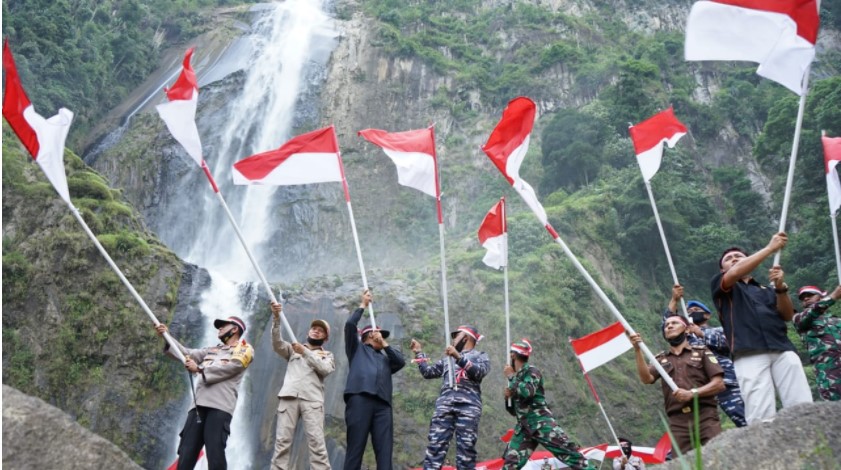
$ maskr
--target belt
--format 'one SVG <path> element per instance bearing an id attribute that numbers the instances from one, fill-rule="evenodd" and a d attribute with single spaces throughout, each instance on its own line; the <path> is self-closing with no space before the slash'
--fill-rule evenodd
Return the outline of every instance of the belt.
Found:
<path id="1" fill-rule="evenodd" d="M 668 416 L 682 415 L 691 413 L 693 411 L 691 406 L 687 406 L 677 410 L 668 412 Z"/>

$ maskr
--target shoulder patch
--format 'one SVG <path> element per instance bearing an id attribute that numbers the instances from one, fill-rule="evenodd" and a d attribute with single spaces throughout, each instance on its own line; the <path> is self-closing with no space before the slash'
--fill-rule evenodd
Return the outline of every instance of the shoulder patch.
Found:
<path id="1" fill-rule="evenodd" d="M 242 344 L 235 347 L 232 353 L 232 359 L 235 359 L 239 361 L 243 364 L 243 367 L 247 368 L 253 359 L 253 348 L 248 344 L 243 341 Z"/>

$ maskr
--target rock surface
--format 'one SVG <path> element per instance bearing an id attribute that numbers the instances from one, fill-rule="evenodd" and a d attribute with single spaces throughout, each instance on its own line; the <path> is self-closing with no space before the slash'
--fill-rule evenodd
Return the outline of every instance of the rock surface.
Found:
<path id="1" fill-rule="evenodd" d="M 780 469 L 841 469 L 841 421 L 841 402 L 819 402 L 813 404 L 797 406 L 781 410 L 773 422 L 729 430 L 714 439 L 702 448 L 703 469 L 748 469 L 752 468 L 769 470 Z M 682 464 L 677 460 L 667 464 L 651 467 L 660 470 L 683 469 Z M 684 459 L 692 465 L 695 458 L 695 452 L 689 452 Z"/>
<path id="2" fill-rule="evenodd" d="M 110 469 L 142 469 L 126 453 L 107 440 L 83 427 L 73 420 L 68 415 L 38 398 L 27 395 L 14 388 L 3 385 L 2 390 L 3 444 L 2 467 L 10 470 L 21 469 L 89 469 L 93 468 Z"/>

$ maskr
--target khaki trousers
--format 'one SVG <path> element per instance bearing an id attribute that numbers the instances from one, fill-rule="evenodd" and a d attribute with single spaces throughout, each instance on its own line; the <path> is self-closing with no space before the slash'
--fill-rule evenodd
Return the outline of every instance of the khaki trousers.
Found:
<path id="1" fill-rule="evenodd" d="M 272 470 L 289 470 L 291 449 L 296 427 L 300 416 L 303 423 L 309 449 L 310 465 L 311 470 L 331 470 L 323 432 L 324 424 L 324 409 L 323 402 L 309 401 L 296 398 L 282 397 L 279 401 L 277 416 L 276 438 L 274 455 L 272 459 Z"/>

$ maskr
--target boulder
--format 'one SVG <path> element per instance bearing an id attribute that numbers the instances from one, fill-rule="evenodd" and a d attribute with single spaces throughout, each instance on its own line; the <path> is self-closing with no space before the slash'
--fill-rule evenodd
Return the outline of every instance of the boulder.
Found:
<path id="1" fill-rule="evenodd" d="M 109 441 L 90 431 L 71 419 L 68 415 L 38 398 L 27 395 L 14 388 L 2 385 L 2 443 L 2 467 L 9 470 L 26 469 L 89 469 L 93 468 L 110 469 L 142 469 L 123 451 Z"/>

